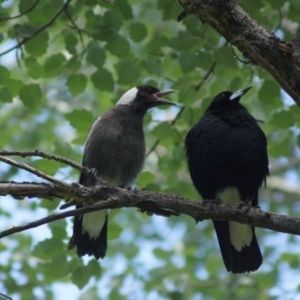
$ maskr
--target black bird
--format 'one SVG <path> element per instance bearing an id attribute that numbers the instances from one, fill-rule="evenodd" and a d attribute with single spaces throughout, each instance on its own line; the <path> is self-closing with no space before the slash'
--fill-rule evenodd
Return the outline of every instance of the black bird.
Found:
<path id="1" fill-rule="evenodd" d="M 96 169 L 98 176 L 103 178 L 109 185 L 125 188 L 130 187 L 138 175 L 142 170 L 145 158 L 145 145 L 143 127 L 143 119 L 148 109 L 162 105 L 172 105 L 176 104 L 160 97 L 162 97 L 175 91 L 171 90 L 163 91 L 148 85 L 135 87 L 126 92 L 119 100 L 114 108 L 100 116 L 91 127 L 86 142 L 84 151 L 83 164 L 85 166 Z M 93 255 L 97 259 L 105 257 L 107 246 L 107 210 L 102 210 L 75 217 L 72 237 L 69 244 L 69 249 L 76 247 L 78 256 L 82 256 L 86 254 Z M 79 183 L 86 186 L 91 184 L 89 177 L 81 173 Z"/>
<path id="2" fill-rule="evenodd" d="M 204 200 L 216 199 L 233 204 L 247 204 L 258 207 L 258 191 L 262 184 L 266 182 L 266 178 L 269 174 L 267 150 L 267 141 L 264 133 L 257 124 L 257 120 L 239 103 L 240 99 L 251 87 L 233 93 L 228 91 L 218 94 L 213 100 L 198 123 L 190 130 L 186 137 L 185 142 L 188 164 L 191 178 L 195 187 Z M 237 273 L 243 273 L 257 270 L 262 263 L 262 256 L 253 227 L 235 222 L 213 221 L 225 265 L 228 272 Z"/>

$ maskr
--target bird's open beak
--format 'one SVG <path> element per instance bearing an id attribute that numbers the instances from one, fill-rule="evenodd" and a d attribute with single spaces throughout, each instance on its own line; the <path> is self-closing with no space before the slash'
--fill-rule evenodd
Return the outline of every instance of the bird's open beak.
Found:
<path id="1" fill-rule="evenodd" d="M 174 90 L 166 90 L 164 91 L 160 91 L 155 94 L 154 93 L 155 101 L 156 105 L 177 105 L 179 104 L 170 101 L 163 98 L 162 97 L 164 96 L 172 93 L 176 91 Z"/>
<path id="2" fill-rule="evenodd" d="M 230 96 L 230 100 L 232 100 L 239 101 L 243 95 L 247 93 L 252 87 L 247 87 L 247 88 L 240 90 L 239 90 L 235 92 Z"/>

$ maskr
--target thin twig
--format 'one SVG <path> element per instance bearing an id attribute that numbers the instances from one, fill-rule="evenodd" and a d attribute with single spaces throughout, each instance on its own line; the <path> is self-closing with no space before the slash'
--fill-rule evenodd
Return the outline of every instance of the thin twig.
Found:
<path id="1" fill-rule="evenodd" d="M 67 0 L 62 6 L 48 22 L 37 30 L 30 36 L 25 38 L 16 44 L 16 45 L 1 53 L 0 52 L 0 57 L 10 52 L 15 49 L 19 48 L 26 43 L 26 42 L 34 37 L 43 31 L 49 26 L 53 24 L 54 22 L 65 9 L 69 4 L 71 1 L 72 0 Z"/>
<path id="2" fill-rule="evenodd" d="M 196 86 L 195 85 L 195 90 L 196 92 L 200 90 L 200 89 L 203 85 L 209 78 L 210 76 L 214 71 L 216 64 L 216 63 L 214 60 L 213 62 L 209 69 L 205 75 L 200 83 Z"/>
<path id="3" fill-rule="evenodd" d="M 6 21 L 22 17 L 23 16 L 33 10 L 37 4 L 38 4 L 39 0 L 36 0 L 28 9 L 21 13 L 15 16 L 6 18 L 0 18 L 0 21 Z"/>
<path id="4" fill-rule="evenodd" d="M 170 124 L 171 126 L 175 126 L 174 125 L 183 112 L 185 108 L 183 105 L 178 112 L 176 116 L 172 121 Z M 156 141 L 148 151 L 146 155 L 147 158 L 151 153 L 151 152 L 155 150 L 157 146 L 160 142 L 160 141 L 158 138 Z"/>
<path id="5" fill-rule="evenodd" d="M 87 173 L 89 169 L 79 164 L 64 157 L 51 154 L 35 149 L 37 150 L 29 151 L 10 151 L 6 150 L 0 151 L 0 155 L 5 156 L 18 156 L 23 157 L 32 156 L 36 156 L 51 160 L 60 162 L 68 165 L 82 172 Z"/>
<path id="6" fill-rule="evenodd" d="M 4 299 L 14 300 L 12 298 L 2 293 L 0 293 L 0 296 L 6 298 Z"/>
<path id="7" fill-rule="evenodd" d="M 211 66 L 205 75 L 202 80 L 198 85 L 194 87 L 195 89 L 195 91 L 199 91 L 199 90 L 206 81 L 208 80 L 210 76 L 213 72 L 215 68 L 216 64 L 216 63 L 214 60 Z M 160 141 L 158 138 L 148 151 L 146 155 L 147 158 L 156 148 L 160 142 Z M 171 126 L 174 126 L 178 119 L 179 119 L 185 108 L 183 106 L 179 111 L 176 116 L 171 123 Z"/>
<path id="8" fill-rule="evenodd" d="M 55 184 L 61 187 L 66 188 L 70 188 L 70 185 L 51 176 L 26 164 L 15 161 L 0 155 L 0 161 L 2 161 L 8 164 L 27 171 L 37 176 Z"/>
<path id="9" fill-rule="evenodd" d="M 73 26 L 74 29 L 77 33 L 79 35 L 80 41 L 82 45 L 83 50 L 81 54 L 82 56 L 84 52 L 85 54 L 86 48 L 85 50 L 85 45 L 83 39 L 82 32 L 81 28 L 79 28 L 73 19 L 68 10 L 68 8 L 66 8 L 65 11 L 65 13 Z"/>

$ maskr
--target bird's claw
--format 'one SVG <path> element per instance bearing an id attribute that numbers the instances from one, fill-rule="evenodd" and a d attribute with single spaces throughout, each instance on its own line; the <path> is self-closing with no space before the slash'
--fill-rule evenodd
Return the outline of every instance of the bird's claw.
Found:
<path id="1" fill-rule="evenodd" d="M 214 205 L 219 205 L 223 202 L 219 199 L 204 199 L 202 203 L 205 205 L 211 205 L 209 206 Z"/>

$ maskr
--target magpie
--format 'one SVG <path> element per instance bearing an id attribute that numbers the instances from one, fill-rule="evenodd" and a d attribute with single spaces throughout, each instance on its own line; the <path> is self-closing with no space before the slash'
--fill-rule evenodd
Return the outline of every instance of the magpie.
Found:
<path id="1" fill-rule="evenodd" d="M 242 97 L 251 87 L 233 93 L 228 91 L 218 94 L 212 101 L 199 121 L 188 133 L 185 140 L 186 152 L 189 170 L 193 184 L 204 200 L 218 199 L 224 202 L 238 205 L 243 204 L 254 206 L 258 206 L 258 192 L 263 183 L 266 184 L 266 178 L 269 174 L 266 136 L 257 124 L 257 120 L 239 102 Z M 243 273 L 257 270 L 262 263 L 262 255 L 255 234 L 254 228 L 248 225 L 233 222 L 219 221 L 213 221 L 224 263 L 228 272 L 237 273 Z"/>
<path id="2" fill-rule="evenodd" d="M 173 90 L 168 90 L 162 91 L 154 87 L 147 85 L 130 88 L 119 100 L 114 108 L 100 116 L 91 127 L 85 144 L 83 160 L 83 166 L 96 170 L 98 176 L 102 178 L 110 185 L 125 188 L 129 188 L 143 168 L 145 157 L 145 144 L 143 128 L 143 119 L 147 111 L 151 108 L 163 105 L 176 105 L 176 104 L 161 97 L 174 92 Z M 69 249 L 77 247 L 77 256 L 92 255 L 97 259 L 105 257 L 107 246 L 107 234 L 108 210 L 103 210 L 84 214 L 74 218 L 73 235 L 69 243 Z M 91 185 L 91 178 L 82 172 L 78 183 L 87 186 Z"/>

